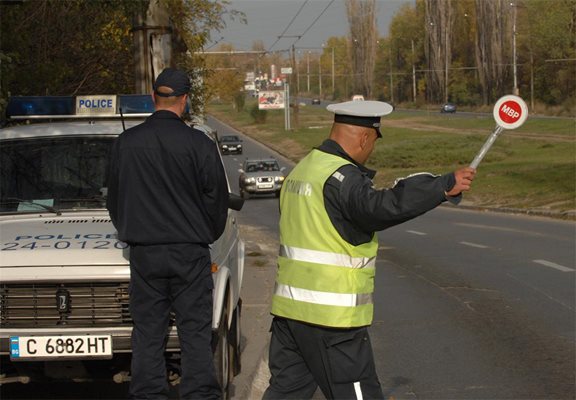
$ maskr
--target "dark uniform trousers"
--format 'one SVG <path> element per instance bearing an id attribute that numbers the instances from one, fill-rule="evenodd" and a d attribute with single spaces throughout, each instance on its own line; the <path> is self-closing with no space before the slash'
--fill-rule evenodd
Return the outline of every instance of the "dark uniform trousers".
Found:
<path id="1" fill-rule="evenodd" d="M 385 399 L 376 373 L 370 340 L 366 327 L 347 329 L 337 329 L 321 327 L 283 318 L 275 317 L 272 323 L 272 334 L 269 355 L 269 366 L 271 374 L 270 384 L 263 397 L 264 400 L 281 399 L 310 399 L 319 385 L 326 399 Z"/>
<path id="2" fill-rule="evenodd" d="M 221 399 L 221 391 L 216 376 L 211 348 L 212 298 L 213 283 L 210 268 L 211 262 L 208 248 L 194 244 L 130 246 L 131 279 L 130 284 L 130 310 L 134 325 L 132 336 L 132 347 L 133 351 L 131 369 L 130 397 L 134 399 L 167 399 L 169 390 L 166 371 L 165 358 L 166 333 L 169 325 L 170 312 L 174 310 L 181 350 L 181 381 L 179 388 L 181 399 Z"/>

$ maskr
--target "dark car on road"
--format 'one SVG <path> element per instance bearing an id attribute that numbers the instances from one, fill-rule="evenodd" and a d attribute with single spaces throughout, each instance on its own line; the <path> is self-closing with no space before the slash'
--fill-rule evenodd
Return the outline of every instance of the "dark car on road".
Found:
<path id="1" fill-rule="evenodd" d="M 443 113 L 455 113 L 456 111 L 456 105 L 452 103 L 446 103 L 442 105 L 440 112 Z"/>
<path id="2" fill-rule="evenodd" d="M 280 193 L 285 177 L 283 172 L 285 168 L 280 166 L 275 158 L 267 158 L 265 159 L 246 159 L 240 170 L 239 185 L 240 195 L 246 199 L 255 194 L 275 194 L 276 197 L 279 197 Z"/>
<path id="3" fill-rule="evenodd" d="M 218 142 L 219 142 L 220 149 L 222 154 L 242 154 L 242 140 L 238 136 L 234 135 L 226 135 L 219 138 Z"/>

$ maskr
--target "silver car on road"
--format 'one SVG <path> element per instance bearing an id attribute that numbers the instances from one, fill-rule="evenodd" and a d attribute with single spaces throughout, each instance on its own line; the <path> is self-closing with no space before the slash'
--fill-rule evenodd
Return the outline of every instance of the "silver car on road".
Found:
<path id="1" fill-rule="evenodd" d="M 240 169 L 239 186 L 241 196 L 245 199 L 249 198 L 252 194 L 273 194 L 278 198 L 285 178 L 283 171 L 286 169 L 280 167 L 276 159 L 272 158 L 266 159 L 246 159 Z"/>

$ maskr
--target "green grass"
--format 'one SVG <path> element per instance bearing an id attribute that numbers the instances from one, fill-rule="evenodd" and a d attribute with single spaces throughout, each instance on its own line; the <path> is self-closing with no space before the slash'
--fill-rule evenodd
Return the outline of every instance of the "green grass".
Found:
<path id="1" fill-rule="evenodd" d="M 530 119 L 520 128 L 513 131 L 504 131 L 480 165 L 471 191 L 465 194 L 465 200 L 473 205 L 487 207 L 501 207 L 542 211 L 558 211 L 573 219 L 576 208 L 576 127 L 574 119 Z M 469 164 L 496 125 L 490 116 L 476 116 L 466 117 L 429 112 L 416 113 L 397 111 L 382 119 L 383 139 L 379 141 L 367 165 L 379 172 L 374 183 L 379 187 L 388 187 L 399 177 L 413 173 L 425 171 L 438 174 L 446 173 Z M 291 131 L 284 131 L 284 110 L 267 111 L 266 123 L 256 124 L 248 111 L 256 103 L 247 103 L 245 111 L 237 112 L 227 105 L 209 105 L 209 113 L 273 148 L 296 162 L 328 136 L 333 117 L 324 107 L 313 106 L 299 107 L 297 124 L 293 114 Z"/>

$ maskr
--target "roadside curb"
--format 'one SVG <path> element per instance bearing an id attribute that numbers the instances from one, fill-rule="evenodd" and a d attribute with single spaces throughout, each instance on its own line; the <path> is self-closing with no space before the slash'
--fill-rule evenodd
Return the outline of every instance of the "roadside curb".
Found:
<path id="1" fill-rule="evenodd" d="M 268 384 L 269 374 L 267 361 L 270 337 L 269 330 L 272 319 L 270 312 L 270 306 L 276 273 L 276 258 L 278 246 L 278 240 L 267 231 L 242 222 L 241 237 L 246 246 L 244 277 L 241 292 L 243 303 L 242 319 L 248 322 L 242 324 L 242 339 L 241 343 L 242 359 L 242 372 L 232 380 L 232 384 L 234 388 L 231 400 L 260 400 Z"/>

